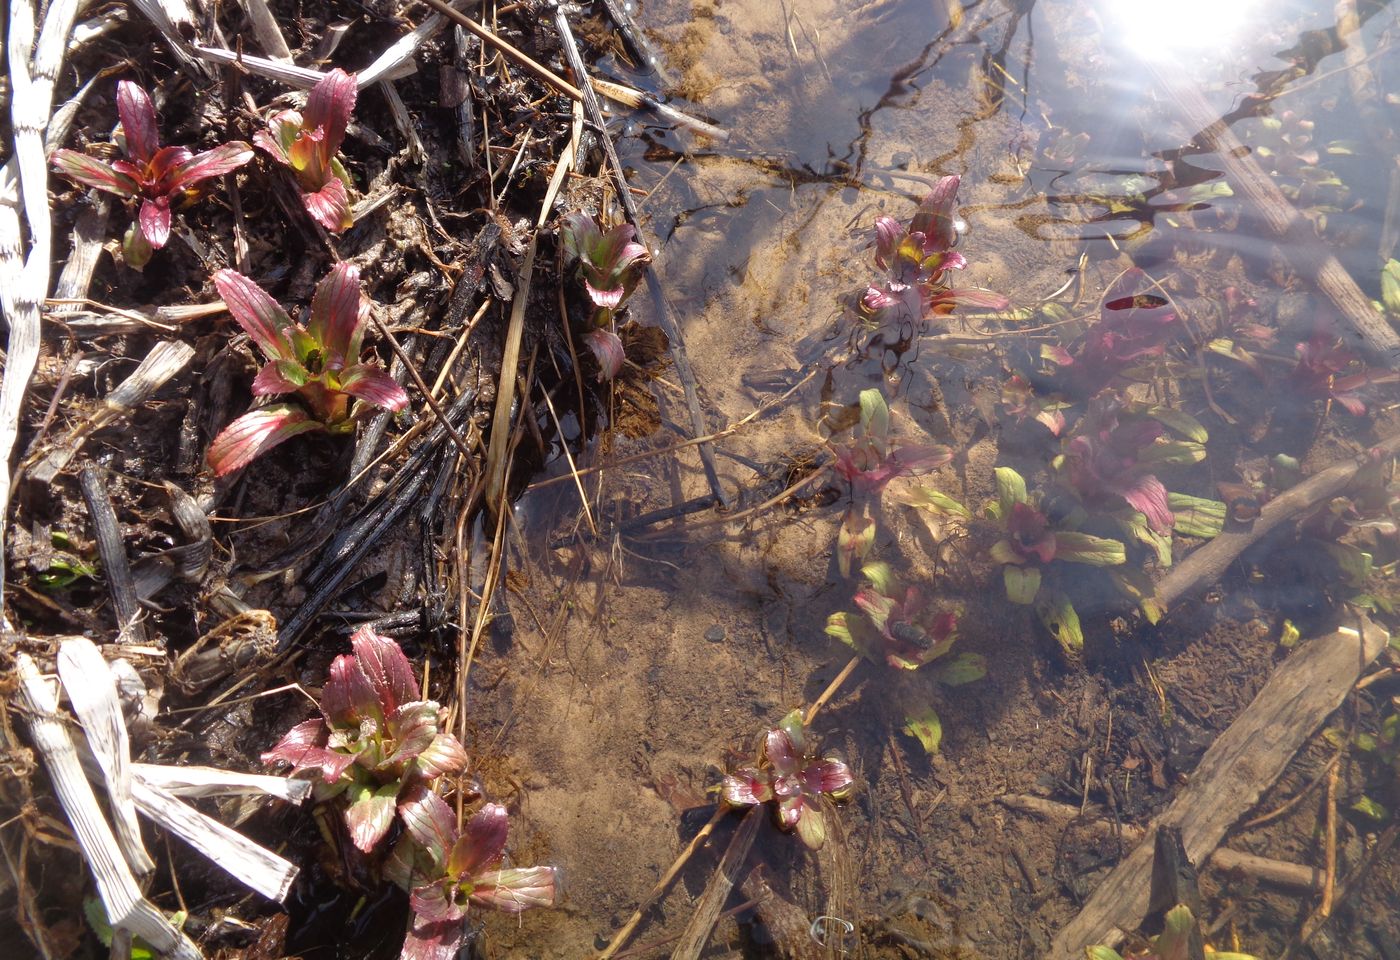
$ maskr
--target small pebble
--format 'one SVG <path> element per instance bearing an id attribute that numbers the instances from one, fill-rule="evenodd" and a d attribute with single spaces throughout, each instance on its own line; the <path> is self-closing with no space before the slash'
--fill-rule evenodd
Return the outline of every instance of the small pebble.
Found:
<path id="1" fill-rule="evenodd" d="M 715 643 L 722 642 L 726 636 L 726 632 L 723 626 L 716 624 L 709 627 L 704 633 L 704 637 L 707 641 Z"/>

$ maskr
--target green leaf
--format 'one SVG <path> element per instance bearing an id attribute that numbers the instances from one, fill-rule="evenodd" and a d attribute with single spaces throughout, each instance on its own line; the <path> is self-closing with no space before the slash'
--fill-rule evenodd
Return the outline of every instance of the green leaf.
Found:
<path id="1" fill-rule="evenodd" d="M 1007 564 L 1002 567 L 1007 598 L 1014 604 L 1027 605 L 1033 603 L 1040 588 L 1041 580 L 1041 572 L 1038 567 Z"/>
<path id="2" fill-rule="evenodd" d="M 1352 805 L 1351 809 L 1376 821 L 1385 821 L 1389 815 L 1387 809 L 1368 796 L 1364 795 Z"/>
<path id="3" fill-rule="evenodd" d="M 1203 461 L 1206 457 L 1205 447 L 1200 443 L 1193 441 L 1165 441 L 1153 444 L 1143 449 L 1139 456 L 1139 462 L 1144 464 L 1189 465 Z"/>
<path id="4" fill-rule="evenodd" d="M 1285 619 L 1282 624 L 1279 641 L 1280 646 L 1290 649 L 1296 646 L 1300 639 L 1301 635 L 1297 626 L 1290 619 Z"/>
<path id="5" fill-rule="evenodd" d="M 1382 302 L 1389 313 L 1400 315 L 1400 261 L 1391 258 L 1383 267 L 1381 275 Z"/>
<path id="6" fill-rule="evenodd" d="M 1027 493 L 1024 479 L 1013 469 L 1006 467 L 997 467 L 995 472 L 998 494 L 998 502 L 1002 512 L 1002 516 L 1009 516 L 1013 505 L 1027 502 Z"/>
<path id="7" fill-rule="evenodd" d="M 1199 931 L 1196 920 L 1187 905 L 1179 904 L 1168 911 L 1164 919 L 1164 930 L 1155 941 L 1155 955 L 1158 960 L 1187 960 L 1190 951 L 1189 946 L 1193 933 L 1199 938 Z"/>
<path id="8" fill-rule="evenodd" d="M 915 489 L 908 499 L 910 505 L 933 512 L 955 516 L 964 519 L 971 519 L 972 515 L 970 510 L 961 503 L 935 489 L 927 487 L 921 487 Z"/>
<path id="9" fill-rule="evenodd" d="M 935 711 L 930 707 L 907 717 L 903 728 L 904 732 L 918 739 L 928 755 L 938 753 L 943 733 L 940 719 Z"/>
<path id="10" fill-rule="evenodd" d="M 859 399 L 863 435 L 877 444 L 881 453 L 885 453 L 889 430 L 889 410 L 881 392 L 874 388 L 861 391 Z"/>
<path id="11" fill-rule="evenodd" d="M 1157 624 L 1166 611 L 1155 597 L 1155 584 L 1142 570 L 1131 567 L 1122 567 L 1108 572 L 1110 577 L 1120 592 L 1130 599 L 1134 601 L 1150 624 Z"/>
<path id="12" fill-rule="evenodd" d="M 1087 960 L 1123 960 L 1121 955 L 1107 946 L 1098 945 L 1086 948 L 1086 952 Z"/>
<path id="13" fill-rule="evenodd" d="M 1330 554 L 1341 570 L 1344 582 L 1353 588 L 1360 589 L 1371 575 L 1373 571 L 1373 559 L 1371 554 L 1347 544 L 1331 543 L 1324 543 L 1320 546 Z"/>
<path id="14" fill-rule="evenodd" d="M 1045 590 L 1040 593 L 1040 599 L 1036 606 L 1036 612 L 1042 623 L 1069 655 L 1076 656 L 1082 649 L 1084 640 L 1080 623 L 1077 613 L 1068 597 L 1058 590 Z"/>
<path id="15" fill-rule="evenodd" d="M 1219 535 L 1222 531 L 1227 512 L 1226 504 L 1217 500 L 1193 497 L 1185 494 L 1168 493 L 1168 505 L 1174 517 L 1173 530 L 1180 535 L 1205 539 L 1209 539 Z"/>
<path id="16" fill-rule="evenodd" d="M 861 573 L 882 596 L 894 596 L 898 588 L 897 581 L 889 564 L 882 561 L 875 561 L 862 566 Z"/>
<path id="17" fill-rule="evenodd" d="M 1145 515 L 1138 511 L 1130 511 L 1114 513 L 1115 519 L 1124 532 L 1142 544 L 1155 552 L 1159 565 L 1169 568 L 1172 564 L 1172 543 L 1170 535 L 1163 535 L 1153 531 L 1147 523 Z"/>
<path id="18" fill-rule="evenodd" d="M 1208 441 L 1208 433 L 1203 425 L 1192 416 L 1180 410 L 1162 406 L 1151 406 L 1146 411 L 1149 416 L 1189 440 L 1202 445 Z"/>
<path id="19" fill-rule="evenodd" d="M 987 669 L 985 658 L 978 654 L 962 653 L 949 658 L 934 670 L 935 679 L 948 686 L 959 686 L 985 678 Z"/>
<path id="20" fill-rule="evenodd" d="M 1055 534 L 1056 546 L 1055 559 L 1095 566 L 1110 566 L 1122 564 L 1126 561 L 1125 546 L 1119 541 L 1077 532 L 1058 532 Z"/>
<path id="21" fill-rule="evenodd" d="M 825 629 L 826 634 L 850 646 L 855 647 L 854 639 L 848 625 L 848 614 L 844 612 L 836 612 L 829 616 Z"/>

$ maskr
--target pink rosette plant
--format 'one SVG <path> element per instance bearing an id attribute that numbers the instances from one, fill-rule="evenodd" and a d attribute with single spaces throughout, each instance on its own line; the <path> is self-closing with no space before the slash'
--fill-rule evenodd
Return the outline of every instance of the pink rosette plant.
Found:
<path id="1" fill-rule="evenodd" d="M 422 699 L 412 668 L 397 643 L 364 626 L 351 637 L 352 653 L 336 657 L 321 695 L 321 716 L 294 726 L 273 748 L 262 755 L 263 763 L 290 763 L 293 773 L 313 772 L 319 775 L 314 794 L 319 801 L 338 800 L 344 804 L 344 819 L 355 847 L 368 854 L 388 833 L 395 817 L 399 797 L 414 787 L 463 770 L 467 762 L 466 752 L 454 736 L 442 730 L 446 712 L 434 701 Z"/>
<path id="2" fill-rule="evenodd" d="M 350 398 L 396 413 L 408 403 L 407 393 L 377 362 L 360 360 L 369 307 L 361 298 L 358 268 L 342 261 L 318 284 L 305 325 L 296 323 L 256 282 L 230 269 L 218 271 L 214 282 L 231 314 L 268 360 L 251 386 L 258 397 L 295 393 L 302 403 L 277 403 L 253 409 L 227 426 L 212 443 L 206 459 L 219 477 L 244 466 L 275 446 L 299 434 L 320 430 L 343 433 L 354 429 Z"/>
<path id="3" fill-rule="evenodd" d="M 820 849 L 827 838 L 821 798 L 837 801 L 846 800 L 854 789 L 854 778 L 846 764 L 838 759 L 818 757 L 805 732 L 802 712 L 799 708 L 788 714 L 777 727 L 765 732 L 758 764 L 741 768 L 723 779 L 722 794 L 725 803 L 733 807 L 747 807 L 771 802 L 777 826 L 786 831 L 794 831 L 810 850 Z"/>
<path id="4" fill-rule="evenodd" d="M 57 149 L 50 159 L 58 172 L 80 184 L 130 200 L 140 199 L 138 216 L 123 238 L 123 256 L 128 265 L 139 270 L 150 260 L 153 251 L 166 245 L 171 228 L 172 205 L 196 195 L 195 187 L 202 181 L 229 173 L 248 162 L 254 154 L 248 143 L 236 140 L 197 154 L 185 147 L 160 145 L 157 113 L 147 92 L 134 82 L 123 80 L 117 84 L 117 108 L 121 124 L 118 142 L 126 158 L 107 162 L 72 149 Z"/>
<path id="5" fill-rule="evenodd" d="M 623 346 L 614 329 L 616 317 L 640 280 L 650 257 L 645 247 L 634 239 L 636 230 L 629 224 L 620 224 L 602 232 L 593 217 L 581 212 L 574 212 L 561 217 L 559 232 L 566 265 L 576 261 L 594 310 L 584 339 L 599 363 L 599 380 L 611 380 L 620 372 L 624 357 Z"/>
<path id="6" fill-rule="evenodd" d="M 279 112 L 270 118 L 267 129 L 254 133 L 254 142 L 278 162 L 291 169 L 295 176 L 306 211 L 327 230 L 335 234 L 354 225 L 350 209 L 351 179 L 338 157 L 357 98 L 357 84 L 355 76 L 337 68 L 331 71 L 309 93 L 305 111 L 287 110 Z"/>
<path id="7" fill-rule="evenodd" d="M 469 908 L 473 905 L 514 914 L 536 907 L 549 907 L 558 904 L 560 887 L 557 867 L 545 866 L 517 868 L 502 867 L 508 831 L 508 815 L 502 804 L 487 804 L 470 817 L 459 834 L 454 810 L 425 784 L 413 787 L 399 804 L 399 814 L 406 828 L 385 864 L 387 877 L 410 892 L 411 924 L 401 954 L 402 960 L 453 960 L 463 942 Z"/>

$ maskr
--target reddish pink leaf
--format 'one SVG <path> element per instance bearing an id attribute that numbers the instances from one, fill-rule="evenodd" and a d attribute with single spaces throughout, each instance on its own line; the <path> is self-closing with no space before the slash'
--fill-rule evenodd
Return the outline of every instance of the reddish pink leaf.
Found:
<path id="1" fill-rule="evenodd" d="M 1174 517 L 1168 505 L 1167 492 L 1164 486 L 1155 476 L 1146 475 L 1131 479 L 1126 483 L 1121 482 L 1110 484 L 1109 488 L 1123 497 L 1128 504 L 1143 514 L 1152 530 L 1161 535 L 1171 535 Z"/>
<path id="2" fill-rule="evenodd" d="M 429 745 L 417 757 L 416 764 L 419 771 L 425 778 L 432 779 L 457 773 L 466 768 L 469 759 L 464 748 L 454 735 L 447 733 L 438 733 Z"/>
<path id="3" fill-rule="evenodd" d="M 290 121 L 286 114 L 290 112 L 284 112 L 273 116 L 269 121 L 269 129 L 255 131 L 253 137 L 254 144 L 265 151 L 280 163 L 290 166 L 291 161 L 285 151 L 278 135 L 281 128 Z M 296 118 L 298 127 L 300 115 L 290 111 Z"/>
<path id="4" fill-rule="evenodd" d="M 957 240 L 953 213 L 960 182 L 959 176 L 947 176 L 940 179 L 921 203 L 910 224 L 910 231 L 921 233 L 924 237 L 924 251 L 929 252 L 948 250 Z"/>
<path id="5" fill-rule="evenodd" d="M 342 372 L 340 379 L 340 388 L 342 392 L 358 398 L 390 412 L 396 412 L 404 408 L 409 402 L 408 394 L 388 373 L 376 364 L 366 363 L 353 366 Z"/>
<path id="6" fill-rule="evenodd" d="M 456 960 L 465 936 L 465 925 L 461 919 L 435 922 L 424 920 L 415 915 L 402 947 L 399 960 Z"/>
<path id="7" fill-rule="evenodd" d="M 296 360 L 296 354 L 284 331 L 293 324 L 289 316 L 263 289 L 250 279 L 231 269 L 223 269 L 214 274 L 215 285 L 234 319 L 253 340 L 269 360 Z"/>
<path id="8" fill-rule="evenodd" d="M 385 716 L 393 714 L 404 704 L 420 699 L 419 687 L 408 659 L 394 640 L 378 634 L 369 626 L 363 626 L 352 635 L 351 642 L 358 665 L 368 680 Z"/>
<path id="9" fill-rule="evenodd" d="M 585 343 L 593 353 L 599 365 L 598 381 L 613 380 L 621 370 L 625 357 L 623 345 L 619 337 L 611 331 L 597 327 L 584 335 Z"/>
<path id="10" fill-rule="evenodd" d="M 294 726 L 272 749 L 262 754 L 261 758 L 264 763 L 283 762 L 290 763 L 295 771 L 320 769 L 324 782 L 335 783 L 354 762 L 355 756 L 330 750 L 326 746 L 328 731 L 324 722 L 317 717 Z"/>
<path id="11" fill-rule="evenodd" d="M 357 86 L 355 76 L 337 68 L 326 75 L 310 92 L 303 118 L 304 127 L 310 129 L 322 128 L 325 137 L 324 146 L 327 160 L 338 152 L 356 102 Z"/>
<path id="12" fill-rule="evenodd" d="M 498 863 L 503 855 L 509 824 L 507 811 L 501 804 L 486 804 L 471 817 L 452 849 L 447 862 L 448 875 L 455 878 L 472 879 L 482 870 Z"/>
<path id="13" fill-rule="evenodd" d="M 457 843 L 458 837 L 455 812 L 444 800 L 423 783 L 411 788 L 398 806 L 398 811 L 407 831 L 414 841 L 428 853 L 436 864 L 445 864 L 449 853 Z"/>
<path id="14" fill-rule="evenodd" d="M 534 907 L 553 907 L 559 902 L 559 877 L 557 868 L 545 866 L 509 869 L 490 872 L 476 877 L 470 898 L 472 902 L 507 913 L 515 914 Z"/>
<path id="15" fill-rule="evenodd" d="M 839 792 L 852 784 L 854 779 L 847 765 L 837 760 L 824 759 L 811 764 L 802 771 L 803 790 L 814 794 Z"/>
<path id="16" fill-rule="evenodd" d="M 395 751 L 383 762 L 386 766 L 413 761 L 430 746 L 437 735 L 438 725 L 437 721 L 438 705 L 431 701 L 416 701 L 403 704 L 386 720 L 386 727 L 395 742 Z"/>
<path id="17" fill-rule="evenodd" d="M 190 157 L 173 170 L 170 176 L 171 190 L 185 190 L 205 179 L 227 174 L 247 163 L 253 156 L 253 150 L 246 142 L 234 141 Z"/>
<path id="18" fill-rule="evenodd" d="M 318 191 L 302 193 L 303 203 L 309 214 L 328 231 L 335 233 L 348 229 L 354 222 L 349 206 L 349 198 L 344 183 L 332 175 Z"/>
<path id="19" fill-rule="evenodd" d="M 290 438 L 304 433 L 325 429 L 321 423 L 310 418 L 302 407 L 289 404 L 276 404 L 250 411 L 234 421 L 215 438 L 208 451 L 206 459 L 216 476 L 223 476 L 246 465 L 257 457 Z"/>
<path id="20" fill-rule="evenodd" d="M 149 195 L 166 195 L 173 190 L 173 175 L 180 167 L 191 159 L 193 155 L 186 147 L 168 146 L 160 149 L 144 167 L 132 167 L 139 171 L 144 191 Z"/>
<path id="21" fill-rule="evenodd" d="M 362 337 L 360 276 L 359 269 L 351 263 L 341 261 L 318 283 L 312 302 L 308 331 L 323 347 L 327 364 L 333 367 L 349 366 L 358 362 L 359 344 Z"/>
<path id="22" fill-rule="evenodd" d="M 466 915 L 465 905 L 458 903 L 456 898 L 457 888 L 454 882 L 440 880 L 432 883 L 414 886 L 410 893 L 410 906 L 416 918 L 432 923 L 455 921 L 460 922 Z"/>
<path id="23" fill-rule="evenodd" d="M 68 149 L 58 149 L 52 154 L 51 161 L 58 172 L 85 186 L 111 193 L 124 198 L 131 198 L 139 192 L 139 183 L 130 176 L 103 162 L 80 152 Z"/>
<path id="24" fill-rule="evenodd" d="M 128 156 L 147 164 L 159 150 L 159 137 L 155 109 L 145 90 L 133 82 L 124 80 L 117 84 L 117 105 Z"/>
<path id="25" fill-rule="evenodd" d="M 779 727 L 767 731 L 765 742 L 765 755 L 778 774 L 783 775 L 790 774 L 796 770 L 801 757 L 787 731 Z"/>
<path id="26" fill-rule="evenodd" d="M 744 768 L 724 778 L 722 787 L 724 800 L 732 806 L 738 807 L 755 805 L 771 799 L 773 795 L 768 779 L 759 771 L 753 768 Z"/>
<path id="27" fill-rule="evenodd" d="M 255 396 L 270 396 L 294 392 L 307 381 L 305 369 L 294 361 L 286 360 L 273 360 L 264 365 L 255 378 L 252 385 L 252 391 Z"/>
<path id="28" fill-rule="evenodd" d="M 395 799 L 400 785 L 394 783 L 378 789 L 365 788 L 351 788 L 358 793 L 343 813 L 354 845 L 365 854 L 371 852 L 384 837 L 392 826 L 397 805 Z"/>
<path id="29" fill-rule="evenodd" d="M 161 196 L 143 200 L 139 212 L 140 230 L 153 249 L 161 249 L 168 240 L 171 224 L 171 215 L 168 196 Z"/>
<path id="30" fill-rule="evenodd" d="M 977 288 L 956 288 L 942 292 L 935 298 L 935 302 L 942 303 L 954 303 L 961 306 L 968 306 L 996 310 L 1005 309 L 1009 304 L 1009 300 L 1004 296 L 985 290 Z"/>
<path id="31" fill-rule="evenodd" d="M 354 655 L 342 654 L 332 662 L 328 680 L 322 692 L 321 708 L 332 724 L 339 728 L 358 728 L 363 720 L 379 721 L 383 719 L 376 691 Z"/>

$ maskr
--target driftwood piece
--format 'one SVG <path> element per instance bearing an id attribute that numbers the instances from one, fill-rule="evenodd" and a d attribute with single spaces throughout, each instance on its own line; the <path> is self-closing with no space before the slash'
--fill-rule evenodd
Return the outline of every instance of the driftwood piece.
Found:
<path id="1" fill-rule="evenodd" d="M 1181 598 L 1210 584 L 1218 582 L 1228 568 L 1242 552 L 1281 524 L 1292 519 L 1316 504 L 1345 490 L 1363 465 L 1400 455 L 1400 434 L 1384 440 L 1356 459 L 1330 467 L 1291 488 L 1265 505 L 1247 530 L 1223 532 L 1196 550 L 1178 564 L 1156 585 L 1155 600 L 1168 611 Z"/>
<path id="2" fill-rule="evenodd" d="M 1322 872 L 1316 868 L 1285 861 L 1276 860 L 1221 847 L 1209 857 L 1208 866 L 1221 871 L 1237 871 L 1258 880 L 1300 891 L 1320 892 L 1322 888 Z M 1034 796 L 1011 794 L 998 798 L 1000 803 L 1012 810 L 1066 823 L 1080 818 L 1080 808 Z M 1106 837 L 1115 836 L 1134 842 L 1141 840 L 1146 832 L 1142 827 L 1100 819 L 1088 820 L 1088 826 L 1096 835 Z"/>
<path id="3" fill-rule="evenodd" d="M 1161 89 L 1175 102 L 1188 122 L 1202 131 L 1196 136 L 1199 145 L 1215 153 L 1231 184 L 1247 197 L 1261 215 L 1269 230 L 1280 240 L 1281 250 L 1298 272 L 1313 282 L 1335 305 L 1364 350 L 1392 370 L 1400 369 L 1400 337 L 1384 315 L 1376 311 L 1370 300 L 1317 236 L 1311 223 L 1296 210 L 1242 142 L 1209 105 L 1195 81 L 1181 67 L 1171 62 L 1148 60 L 1148 66 Z"/>
<path id="4" fill-rule="evenodd" d="M 187 936 L 173 926 L 161 911 L 143 897 L 82 769 L 75 745 L 58 713 L 57 700 L 32 659 L 22 652 L 16 655 L 19 701 L 24 709 L 34 746 L 44 759 L 57 798 L 72 825 L 80 847 L 94 875 L 99 896 L 112 925 L 140 937 L 163 954 L 182 960 L 196 960 L 203 955 Z"/>
<path id="5" fill-rule="evenodd" d="M 1206 752 L 1187 785 L 1146 834 L 1142 842 L 1100 884 L 1077 916 L 1057 934 L 1048 954 L 1054 960 L 1081 960 L 1088 946 L 1101 943 L 1113 946 L 1122 941 L 1123 931 L 1138 928 L 1148 907 L 1156 825 L 1180 826 L 1188 857 L 1200 863 L 1213 853 L 1226 832 L 1282 772 L 1302 744 L 1340 703 L 1365 667 L 1386 648 L 1389 634 L 1362 616 L 1358 630 L 1344 626 L 1303 646 L 1285 660 L 1247 708 Z"/>
<path id="6" fill-rule="evenodd" d="M 671 960 L 698 960 L 729 895 L 740 878 L 740 873 L 753 843 L 764 813 L 763 804 L 751 808 L 745 815 L 696 905 L 695 911 L 671 955 Z"/>

